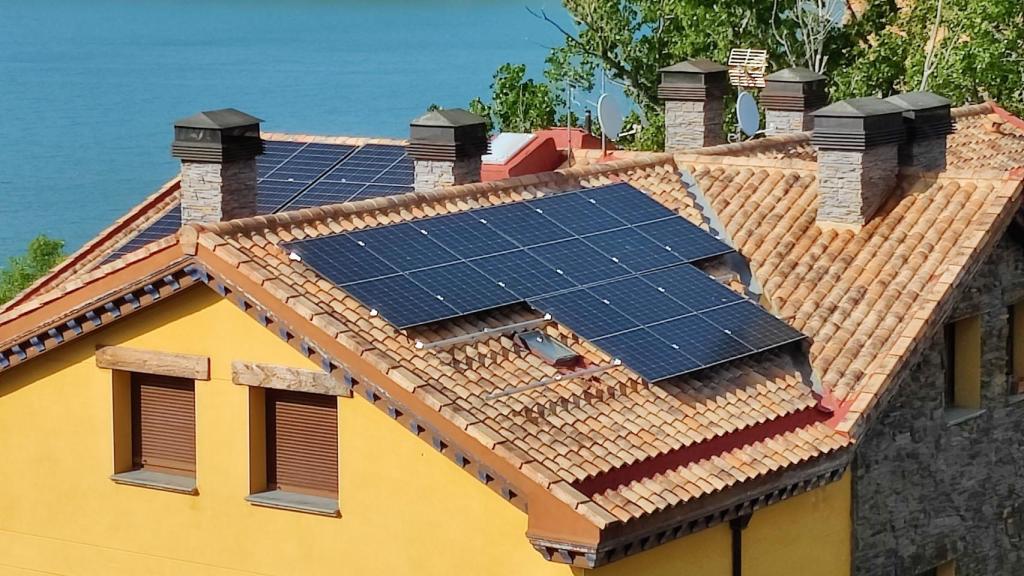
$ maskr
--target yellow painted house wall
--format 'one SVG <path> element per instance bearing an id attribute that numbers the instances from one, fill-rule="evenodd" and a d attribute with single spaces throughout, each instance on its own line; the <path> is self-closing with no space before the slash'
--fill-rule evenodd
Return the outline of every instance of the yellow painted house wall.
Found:
<path id="1" fill-rule="evenodd" d="M 231 361 L 244 360 L 315 369 L 310 362 L 215 293 L 200 286 L 0 375 L 0 576 L 51 574 L 92 576 L 145 575 L 368 575 L 375 574 L 539 576 L 556 575 L 714 576 L 731 574 L 729 527 L 719 526 L 588 572 L 543 560 L 526 539 L 526 516 L 361 398 L 339 398 L 340 519 L 253 506 L 243 500 L 249 489 L 249 390 L 231 383 Z M 211 356 L 211 381 L 196 382 L 197 497 L 113 483 L 112 372 L 96 367 L 93 352 L 99 344 Z M 757 512 L 744 535 L 744 576 L 805 574 L 849 575 L 850 549 L 849 479 L 834 484 Z"/>
<path id="2" fill-rule="evenodd" d="M 847 576 L 851 573 L 851 496 L 850 473 L 837 482 L 756 511 L 742 536 L 743 576 L 788 576 L 792 575 Z M 727 522 L 600 568 L 586 572 L 586 576 L 731 576 L 731 531 Z"/>
<path id="3" fill-rule="evenodd" d="M 231 383 L 231 361 L 237 359 L 316 369 L 311 363 L 213 291 L 200 286 L 0 376 L 0 575 L 70 574 L 87 576 L 270 575 L 543 575 L 570 574 L 571 568 L 545 561 L 525 539 L 527 517 L 363 399 L 339 398 L 340 519 L 253 506 L 242 500 L 248 493 L 248 389 Z M 96 368 L 93 351 L 98 343 L 211 356 L 211 381 L 196 382 L 197 497 L 117 484 L 108 479 L 113 470 L 111 371 Z"/>

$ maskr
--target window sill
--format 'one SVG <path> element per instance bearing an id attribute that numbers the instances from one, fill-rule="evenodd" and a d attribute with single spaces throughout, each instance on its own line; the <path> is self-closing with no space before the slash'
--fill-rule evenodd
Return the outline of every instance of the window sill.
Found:
<path id="1" fill-rule="evenodd" d="M 977 418 L 987 411 L 982 408 L 952 408 L 944 410 L 944 418 L 947 426 L 950 427 L 958 425 Z"/>
<path id="2" fill-rule="evenodd" d="M 1024 402 L 1024 393 L 1018 393 L 1016 394 L 1012 394 L 1007 397 L 1007 405 L 1015 405 Z"/>
<path id="3" fill-rule="evenodd" d="M 193 477 L 156 472 L 150 470 L 141 469 L 112 475 L 111 480 L 119 484 L 149 488 L 191 495 L 198 495 L 195 478 Z"/>
<path id="4" fill-rule="evenodd" d="M 340 516 L 338 504 L 336 499 L 321 497 L 277 490 L 248 495 L 245 499 L 252 504 L 258 506 L 336 517 Z"/>

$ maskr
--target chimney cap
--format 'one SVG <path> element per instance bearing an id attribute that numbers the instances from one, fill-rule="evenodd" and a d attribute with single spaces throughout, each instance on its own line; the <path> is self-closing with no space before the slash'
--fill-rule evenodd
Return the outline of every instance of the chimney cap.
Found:
<path id="1" fill-rule="evenodd" d="M 827 117 L 863 118 L 893 114 L 902 114 L 904 110 L 902 107 L 877 97 L 864 97 L 839 101 L 817 110 L 813 114 L 814 118 Z"/>
<path id="2" fill-rule="evenodd" d="M 688 60 L 665 67 L 660 69 L 659 72 L 675 72 L 680 73 L 703 74 L 728 71 L 729 67 L 704 58 L 697 58 Z"/>
<path id="3" fill-rule="evenodd" d="M 933 93 L 925 91 L 914 91 L 891 96 L 885 99 L 886 101 L 897 105 L 909 112 L 937 108 L 950 107 L 952 103 L 949 99 Z"/>
<path id="4" fill-rule="evenodd" d="M 476 125 L 486 125 L 485 119 L 480 116 L 460 108 L 453 109 L 442 109 L 430 111 L 414 120 L 409 124 L 413 126 L 438 127 L 448 127 L 452 128 Z"/>
<path id="5" fill-rule="evenodd" d="M 825 76 L 804 67 L 790 67 L 772 73 L 766 76 L 764 80 L 772 82 L 802 83 L 826 80 Z"/>
<path id="6" fill-rule="evenodd" d="M 177 120 L 175 126 L 185 128 L 214 129 L 218 130 L 248 126 L 261 123 L 263 120 L 250 115 L 233 108 L 226 108 L 212 111 L 204 111 L 188 117 Z"/>

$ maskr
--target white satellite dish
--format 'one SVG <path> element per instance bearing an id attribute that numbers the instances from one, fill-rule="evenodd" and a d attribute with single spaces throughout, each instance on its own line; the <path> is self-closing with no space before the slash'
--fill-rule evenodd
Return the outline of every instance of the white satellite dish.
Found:
<path id="1" fill-rule="evenodd" d="M 623 129 L 624 116 L 615 100 L 612 99 L 609 94 L 606 93 L 601 95 L 598 101 L 598 118 L 602 131 L 606 137 L 612 140 L 617 140 Z"/>
<path id="2" fill-rule="evenodd" d="M 760 115 L 756 101 L 750 93 L 742 90 L 738 95 L 736 106 L 736 110 L 738 122 L 741 131 L 748 137 L 753 137 L 760 129 Z"/>

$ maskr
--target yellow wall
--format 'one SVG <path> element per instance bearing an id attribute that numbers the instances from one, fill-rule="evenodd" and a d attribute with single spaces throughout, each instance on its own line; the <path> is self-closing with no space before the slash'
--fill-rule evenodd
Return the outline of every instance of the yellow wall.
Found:
<path id="1" fill-rule="evenodd" d="M 49 574 L 96 575 L 339 575 L 570 574 L 570 568 L 544 561 L 525 538 L 526 516 L 361 398 L 339 398 L 340 519 L 253 506 L 242 500 L 248 493 L 248 389 L 231 383 L 230 362 L 235 359 L 314 368 L 307 360 L 209 289 L 197 288 L 0 376 L 0 575 Z M 197 383 L 197 479 L 198 497 L 112 483 L 112 371 L 96 368 L 92 352 L 98 343 L 212 356 L 212 381 Z"/>
<path id="2" fill-rule="evenodd" d="M 253 506 L 242 500 L 249 492 L 249 389 L 231 383 L 231 360 L 245 360 L 316 369 L 310 362 L 213 292 L 200 286 L 0 376 L 0 576 L 51 574 L 93 576 L 144 575 L 371 575 L 375 574 L 541 576 L 583 573 L 542 559 L 525 538 L 527 517 L 361 398 L 339 398 L 340 519 Z M 211 356 L 211 381 L 196 383 L 198 497 L 115 484 L 108 478 L 114 470 L 112 372 L 96 368 L 93 354 L 97 343 Z M 805 573 L 846 575 L 849 563 L 849 482 L 845 481 L 757 512 L 745 534 L 745 576 L 789 575 L 799 566 L 815 568 Z M 586 574 L 652 576 L 714 576 L 731 574 L 729 527 L 720 525 Z"/>
<path id="3" fill-rule="evenodd" d="M 955 367 L 954 380 L 955 388 L 954 393 L 955 407 L 966 408 L 980 408 L 981 404 L 981 327 L 980 316 L 974 316 L 955 321 Z"/>
<path id="4" fill-rule="evenodd" d="M 756 511 L 743 534 L 743 576 L 785 576 L 797 574 L 820 576 L 846 576 L 850 574 L 851 550 L 850 479 L 847 473 L 841 480 L 822 488 Z M 587 576 L 731 576 L 731 530 L 726 523 L 587 572 Z"/>

